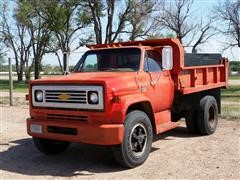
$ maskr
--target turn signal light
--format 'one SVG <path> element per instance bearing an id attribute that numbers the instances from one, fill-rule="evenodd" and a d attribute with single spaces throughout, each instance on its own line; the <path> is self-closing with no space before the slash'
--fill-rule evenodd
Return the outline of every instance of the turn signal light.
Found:
<path id="1" fill-rule="evenodd" d="M 26 94 L 25 96 L 25 100 L 28 101 L 29 101 L 29 94 Z"/>
<path id="2" fill-rule="evenodd" d="M 115 103 L 120 103 L 121 102 L 121 98 L 119 96 L 115 96 L 112 98 L 112 102 Z"/>

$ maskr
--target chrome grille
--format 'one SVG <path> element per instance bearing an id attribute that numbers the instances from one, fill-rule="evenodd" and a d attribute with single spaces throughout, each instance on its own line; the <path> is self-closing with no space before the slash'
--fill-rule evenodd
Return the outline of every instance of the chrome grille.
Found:
<path id="1" fill-rule="evenodd" d="M 59 120 L 66 120 L 81 121 L 87 121 L 87 116 L 70 115 L 58 114 L 46 114 L 46 118 L 48 119 Z"/>
<path id="2" fill-rule="evenodd" d="M 64 103 L 75 103 L 86 104 L 87 102 L 87 95 L 86 91 L 73 91 L 57 90 L 46 90 L 45 93 L 45 101 L 47 102 Z M 69 96 L 69 98 L 64 100 L 59 98 L 59 97 L 64 94 L 65 94 Z"/>
<path id="3" fill-rule="evenodd" d="M 56 108 L 71 109 L 88 109 L 92 110 L 93 109 L 100 110 L 104 109 L 103 86 L 97 85 L 33 85 L 32 88 L 32 102 L 33 106 L 38 107 Z M 88 100 L 87 95 L 89 91 L 95 91 L 97 92 L 99 96 L 99 100 L 98 104 L 92 104 L 88 103 Z M 36 90 L 39 90 L 43 92 L 43 101 L 39 102 L 35 100 L 35 94 L 34 96 Z"/>

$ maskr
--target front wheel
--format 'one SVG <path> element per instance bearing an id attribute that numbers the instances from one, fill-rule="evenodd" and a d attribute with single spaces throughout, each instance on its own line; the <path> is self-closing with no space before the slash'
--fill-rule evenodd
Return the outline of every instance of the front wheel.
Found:
<path id="1" fill-rule="evenodd" d="M 33 137 L 33 141 L 37 149 L 41 152 L 45 154 L 57 154 L 63 152 L 67 149 L 70 144 L 70 142 L 60 141 L 53 140 L 40 138 Z"/>
<path id="2" fill-rule="evenodd" d="M 124 126 L 124 135 L 122 144 L 117 146 L 113 148 L 114 155 L 117 162 L 125 167 L 130 168 L 136 167 L 137 166 L 143 164 L 148 157 L 151 149 L 151 146 L 153 137 L 152 126 L 149 118 L 145 113 L 141 111 L 136 110 L 129 113 L 128 114 L 125 121 Z"/>

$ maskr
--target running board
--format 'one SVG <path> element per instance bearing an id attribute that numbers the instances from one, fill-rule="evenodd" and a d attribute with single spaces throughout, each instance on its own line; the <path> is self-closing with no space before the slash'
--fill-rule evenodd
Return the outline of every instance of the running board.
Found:
<path id="1" fill-rule="evenodd" d="M 157 131 L 157 134 L 170 130 L 175 128 L 178 127 L 179 123 L 175 122 L 169 122 L 161 124 L 160 124 L 156 127 Z"/>
<path id="2" fill-rule="evenodd" d="M 175 122 L 172 122 L 171 119 L 171 111 L 169 110 L 165 110 L 154 114 L 155 119 L 156 131 L 157 134 L 170 130 L 174 128 L 178 127 L 179 123 Z"/>

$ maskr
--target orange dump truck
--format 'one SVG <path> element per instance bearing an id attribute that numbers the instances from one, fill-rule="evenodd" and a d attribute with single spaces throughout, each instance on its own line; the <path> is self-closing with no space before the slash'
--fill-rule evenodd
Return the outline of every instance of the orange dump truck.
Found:
<path id="1" fill-rule="evenodd" d="M 27 130 L 29 135 L 33 137 L 34 144 L 40 151 L 46 154 L 53 154 L 63 152 L 73 142 L 103 145 L 111 147 L 116 160 L 122 165 L 130 168 L 135 167 L 143 163 L 149 155 L 154 134 L 158 134 L 177 127 L 177 121 L 185 117 L 187 127 L 190 132 L 209 135 L 215 132 L 221 108 L 220 95 L 220 88 L 226 88 L 228 80 L 228 61 L 219 54 L 186 54 L 178 39 L 171 39 L 161 39 L 93 45 L 88 46 L 90 50 L 84 54 L 76 65 L 73 72 L 67 75 L 31 81 L 29 94 L 30 116 L 27 120 Z"/>

